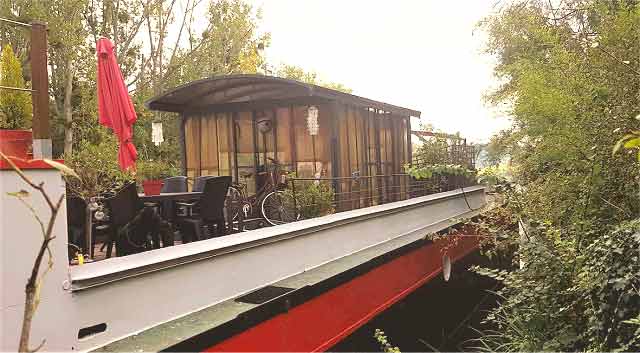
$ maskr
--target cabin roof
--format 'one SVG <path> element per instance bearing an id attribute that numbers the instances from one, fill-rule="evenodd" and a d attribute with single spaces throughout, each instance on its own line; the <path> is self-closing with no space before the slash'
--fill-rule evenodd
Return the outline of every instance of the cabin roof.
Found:
<path id="1" fill-rule="evenodd" d="M 237 105 L 271 101 L 294 101 L 298 99 L 302 100 L 313 97 L 329 100 L 366 108 L 372 108 L 398 115 L 420 117 L 421 112 L 417 111 L 323 87 L 294 80 L 256 74 L 239 74 L 235 75 L 217 76 L 195 81 L 179 86 L 149 100 L 145 104 L 149 109 L 170 112 L 180 112 L 205 110 L 211 108 Z"/>

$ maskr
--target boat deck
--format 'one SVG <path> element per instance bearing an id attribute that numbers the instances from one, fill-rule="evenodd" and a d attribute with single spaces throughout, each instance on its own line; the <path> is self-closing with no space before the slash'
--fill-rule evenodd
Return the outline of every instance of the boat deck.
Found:
<path id="1" fill-rule="evenodd" d="M 182 317 L 159 325 L 96 349 L 97 352 L 140 351 L 200 351 L 209 348 L 213 342 L 219 343 L 277 315 L 283 313 L 380 266 L 392 260 L 419 248 L 434 244 L 425 238 L 408 244 L 400 237 L 365 249 L 312 269 L 292 276 L 247 294 L 243 293 L 236 297 Z M 439 232 L 453 225 L 449 220 L 432 224 L 424 234 Z M 476 248 L 474 243 L 471 247 L 467 246 L 453 261 L 463 257 Z M 441 272 L 441 264 L 428 274 L 431 278 Z M 470 211 L 463 217 L 473 217 L 481 211 Z M 441 262 L 438 255 L 436 262 Z"/>

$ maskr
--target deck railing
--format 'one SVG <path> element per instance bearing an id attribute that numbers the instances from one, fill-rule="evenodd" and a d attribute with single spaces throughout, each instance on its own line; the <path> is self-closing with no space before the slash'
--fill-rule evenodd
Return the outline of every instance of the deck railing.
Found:
<path id="1" fill-rule="evenodd" d="M 310 184 L 325 185 L 333 191 L 333 200 L 331 204 L 336 212 L 349 210 L 372 206 L 448 191 L 475 184 L 472 178 L 458 175 L 436 175 L 427 179 L 417 179 L 406 173 L 366 176 L 355 174 L 349 177 L 317 178 L 289 178 L 289 186 L 296 200 L 302 199 L 301 194 L 307 191 Z M 296 205 L 301 208 L 307 205 Z"/>

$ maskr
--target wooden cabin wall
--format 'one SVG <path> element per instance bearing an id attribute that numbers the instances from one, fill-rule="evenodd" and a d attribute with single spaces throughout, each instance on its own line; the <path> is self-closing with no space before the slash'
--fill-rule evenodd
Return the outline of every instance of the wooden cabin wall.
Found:
<path id="1" fill-rule="evenodd" d="M 187 176 L 194 178 L 201 175 L 232 175 L 234 180 L 247 185 L 247 191 L 251 194 L 256 192 L 256 170 L 270 164 L 266 157 L 275 158 L 288 170 L 295 171 L 299 177 L 332 176 L 331 125 L 333 110 L 330 104 L 319 105 L 319 134 L 314 137 L 309 135 L 307 127 L 307 106 L 290 106 L 256 111 L 194 114 L 185 118 L 185 150 Z M 338 209 L 342 210 L 369 206 L 385 202 L 406 199 L 408 185 L 406 178 L 397 175 L 403 172 L 403 165 L 409 162 L 409 152 L 407 136 L 408 117 L 395 116 L 348 105 L 336 104 L 336 131 L 338 146 L 338 177 L 349 177 L 357 173 L 362 177 L 355 181 L 349 179 L 338 182 Z M 272 127 L 270 131 L 260 133 L 255 122 L 263 119 L 271 119 Z"/>
<path id="2" fill-rule="evenodd" d="M 310 136 L 307 127 L 307 106 L 295 106 L 243 112 L 203 113 L 185 116 L 185 152 L 187 176 L 193 179 L 202 175 L 232 175 L 234 180 L 247 185 L 248 194 L 256 193 L 256 169 L 261 170 L 272 163 L 267 158 L 275 158 L 288 170 L 297 172 L 299 177 L 313 177 L 317 173 L 326 177 L 331 176 L 331 146 L 330 142 L 331 130 L 329 122 L 331 112 L 326 105 L 319 105 L 319 134 L 314 137 Z M 263 132 L 258 129 L 257 122 L 264 119 L 272 120 L 272 127 L 270 131 Z"/>
<path id="3" fill-rule="evenodd" d="M 331 167 L 330 138 L 331 134 L 330 121 L 331 111 L 327 105 L 318 105 L 319 113 L 318 119 L 319 129 L 317 136 L 311 136 L 308 131 L 307 124 L 307 112 L 308 106 L 297 106 L 289 108 L 293 114 L 293 140 L 296 162 L 295 166 L 298 177 L 313 177 L 317 174 L 326 177 L 331 176 Z"/>
<path id="4" fill-rule="evenodd" d="M 295 159 L 295 155 L 292 151 L 292 145 L 296 144 L 292 140 L 292 126 L 293 116 L 291 107 L 278 107 L 276 110 L 276 133 L 277 155 L 276 159 L 283 165 L 283 167 L 290 171 L 295 169 L 295 165 L 293 162 Z"/>
<path id="5" fill-rule="evenodd" d="M 193 179 L 202 175 L 233 175 L 234 167 L 231 121 L 232 118 L 230 113 L 207 113 L 192 115 L 185 119 L 185 146 L 186 168 L 187 176 Z"/>
<path id="6" fill-rule="evenodd" d="M 192 179 L 200 175 L 200 117 L 192 115 L 184 118 L 185 134 L 185 144 L 186 172 L 188 177 Z"/>
<path id="7" fill-rule="evenodd" d="M 254 139 L 253 116 L 252 112 L 239 112 L 234 113 L 235 133 L 236 146 L 235 146 L 237 162 L 238 175 L 235 180 L 246 185 L 248 194 L 254 194 L 256 190 L 256 179 L 255 172 L 256 160 L 254 152 Z"/>
<path id="8" fill-rule="evenodd" d="M 397 116 L 345 105 L 339 105 L 337 117 L 338 123 L 338 143 L 340 147 L 339 161 L 340 167 L 339 176 L 348 177 L 358 173 L 362 178 L 355 180 L 344 180 L 340 182 L 338 209 L 345 210 L 360 207 L 364 207 L 385 202 L 401 200 L 407 198 L 407 178 L 397 175 L 403 173 L 403 166 L 408 162 L 407 131 L 406 117 Z"/>

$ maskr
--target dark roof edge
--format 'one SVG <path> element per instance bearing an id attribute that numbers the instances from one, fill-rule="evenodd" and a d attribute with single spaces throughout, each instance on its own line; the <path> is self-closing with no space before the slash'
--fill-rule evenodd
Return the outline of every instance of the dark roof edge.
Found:
<path id="1" fill-rule="evenodd" d="M 193 81 L 173 88 L 161 94 L 148 99 L 144 104 L 147 109 L 174 112 L 180 112 L 185 110 L 182 106 L 163 102 L 161 99 L 174 93 L 202 83 L 217 81 L 221 81 L 226 79 L 247 78 L 252 78 L 261 79 L 293 85 L 305 88 L 310 96 L 322 97 L 360 106 L 375 108 L 393 113 L 416 117 L 420 117 L 421 113 L 420 111 L 410 109 L 378 101 L 324 87 L 295 80 L 272 76 L 257 74 L 235 74 L 229 75 L 214 76 Z"/>

